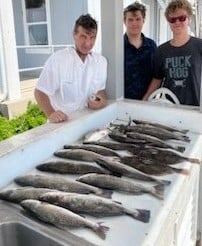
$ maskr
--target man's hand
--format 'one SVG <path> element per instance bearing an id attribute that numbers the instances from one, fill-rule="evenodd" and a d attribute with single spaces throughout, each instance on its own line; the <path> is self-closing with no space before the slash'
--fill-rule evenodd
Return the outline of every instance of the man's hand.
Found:
<path id="1" fill-rule="evenodd" d="M 48 117 L 49 121 L 53 123 L 58 123 L 63 122 L 68 120 L 68 116 L 64 113 L 63 112 L 58 110 L 59 111 L 55 111 L 51 113 Z"/>
<path id="2" fill-rule="evenodd" d="M 90 99 L 88 102 L 88 107 L 91 109 L 99 109 L 105 107 L 107 103 L 107 100 L 106 95 L 104 91 L 99 91 L 98 93 L 94 95 L 94 98 Z"/>

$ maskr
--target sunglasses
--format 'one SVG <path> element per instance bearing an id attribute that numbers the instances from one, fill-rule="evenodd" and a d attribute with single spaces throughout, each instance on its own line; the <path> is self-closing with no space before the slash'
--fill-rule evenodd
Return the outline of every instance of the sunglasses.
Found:
<path id="1" fill-rule="evenodd" d="M 175 23 L 178 19 L 179 21 L 180 22 L 184 22 L 187 18 L 187 16 L 185 15 L 181 15 L 183 16 L 173 17 L 168 17 L 168 22 L 171 23 Z"/>

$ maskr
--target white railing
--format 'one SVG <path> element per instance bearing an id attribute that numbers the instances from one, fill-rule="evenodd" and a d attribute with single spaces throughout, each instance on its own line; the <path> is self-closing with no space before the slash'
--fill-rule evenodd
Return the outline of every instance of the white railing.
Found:
<path id="1" fill-rule="evenodd" d="M 40 49 L 47 49 L 51 50 L 49 52 L 50 55 L 54 53 L 56 48 L 64 48 L 72 46 L 73 45 L 69 45 L 63 44 L 65 45 L 59 44 L 57 45 L 17 45 L 16 48 L 19 49 L 25 49 L 29 50 L 28 49 L 32 50 L 36 49 L 39 51 L 36 53 L 40 54 Z M 21 68 L 19 68 L 19 72 L 25 72 L 30 71 L 39 70 L 43 68 L 43 66 L 39 66 L 37 67 Z M 28 53 L 31 54 L 31 52 Z M 35 54 L 34 51 L 33 54 Z M 43 55 L 43 52 L 42 53 Z"/>

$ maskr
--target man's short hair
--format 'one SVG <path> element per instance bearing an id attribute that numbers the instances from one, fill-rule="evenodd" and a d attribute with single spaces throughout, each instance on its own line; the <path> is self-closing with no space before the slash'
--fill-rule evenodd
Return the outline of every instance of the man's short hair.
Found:
<path id="1" fill-rule="evenodd" d="M 123 13 L 124 15 L 124 21 L 126 17 L 126 14 L 129 12 L 135 13 L 136 11 L 140 11 L 142 15 L 143 18 L 147 17 L 146 16 L 146 6 L 143 4 L 137 1 L 135 1 L 135 2 L 129 5 L 125 8 Z"/>
<path id="2" fill-rule="evenodd" d="M 92 18 L 90 14 L 85 14 L 87 15 L 82 15 L 76 20 L 74 28 L 74 32 L 76 32 L 78 27 L 80 26 L 89 31 L 96 30 L 97 30 L 97 22 L 96 20 Z"/>

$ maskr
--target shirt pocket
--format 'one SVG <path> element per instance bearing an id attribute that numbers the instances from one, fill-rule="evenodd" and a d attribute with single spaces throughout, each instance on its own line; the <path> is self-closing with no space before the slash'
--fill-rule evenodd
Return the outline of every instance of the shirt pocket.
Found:
<path id="1" fill-rule="evenodd" d="M 63 82 L 62 80 L 61 93 L 62 99 L 64 103 L 75 103 L 77 99 L 77 91 L 76 82 L 75 82 L 64 80 Z"/>

